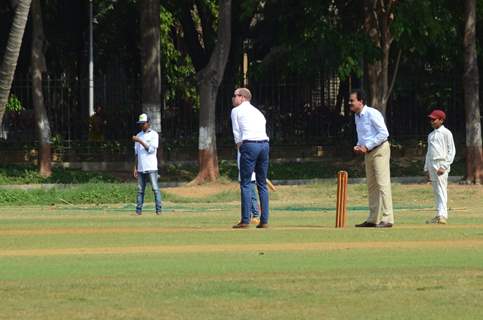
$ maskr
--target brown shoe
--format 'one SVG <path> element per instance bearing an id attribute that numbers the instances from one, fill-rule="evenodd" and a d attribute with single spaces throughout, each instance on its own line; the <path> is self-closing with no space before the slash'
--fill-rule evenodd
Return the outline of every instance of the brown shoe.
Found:
<path id="1" fill-rule="evenodd" d="M 380 228 L 392 228 L 393 226 L 393 224 L 388 222 L 381 222 L 375 227 Z"/>
<path id="2" fill-rule="evenodd" d="M 234 229 L 244 229 L 249 228 L 249 224 L 245 224 L 241 222 L 237 224 L 232 227 Z"/>
<path id="3" fill-rule="evenodd" d="M 360 224 L 356 224 L 355 227 L 359 227 L 372 228 L 378 226 L 374 223 L 371 223 L 366 221 Z"/>
<path id="4" fill-rule="evenodd" d="M 261 223 L 257 225 L 256 228 L 268 228 L 269 226 L 269 225 L 265 223 Z"/>

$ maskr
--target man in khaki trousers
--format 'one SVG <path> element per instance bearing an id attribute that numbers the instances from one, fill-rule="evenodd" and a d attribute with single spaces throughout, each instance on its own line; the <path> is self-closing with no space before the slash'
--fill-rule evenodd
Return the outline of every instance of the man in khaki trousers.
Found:
<path id="1" fill-rule="evenodd" d="M 366 100 L 365 93 L 361 90 L 355 90 L 350 93 L 349 103 L 351 111 L 355 113 L 355 120 L 358 139 L 357 145 L 354 148 L 354 152 L 358 154 L 363 154 L 365 158 L 365 167 L 369 198 L 369 216 L 365 222 L 356 225 L 356 227 L 366 227 L 391 228 L 394 223 L 391 186 L 390 177 L 390 146 L 387 140 L 389 135 L 383 116 L 378 110 L 365 105 Z"/>

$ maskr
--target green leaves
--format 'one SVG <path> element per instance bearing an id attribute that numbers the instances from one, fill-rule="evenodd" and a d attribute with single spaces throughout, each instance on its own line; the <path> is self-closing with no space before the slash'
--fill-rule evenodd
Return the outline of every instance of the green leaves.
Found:
<path id="1" fill-rule="evenodd" d="M 161 6 L 160 18 L 161 22 L 160 28 L 161 56 L 162 69 L 163 69 L 162 75 L 166 80 L 167 85 L 164 88 L 167 105 L 174 103 L 175 98 L 182 99 L 196 104 L 198 97 L 196 90 L 196 84 L 194 79 L 195 75 L 195 71 L 189 55 L 178 51 L 175 45 L 175 38 L 179 30 L 179 25 L 173 13 L 164 6 Z"/>
<path id="2" fill-rule="evenodd" d="M 13 94 L 11 94 L 7 102 L 6 107 L 6 112 L 15 112 L 19 113 L 20 112 L 24 109 L 20 100 Z"/>

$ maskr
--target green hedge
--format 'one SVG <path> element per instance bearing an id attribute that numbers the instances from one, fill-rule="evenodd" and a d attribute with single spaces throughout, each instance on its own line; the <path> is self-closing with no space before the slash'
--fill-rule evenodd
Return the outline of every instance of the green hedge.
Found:
<path id="1" fill-rule="evenodd" d="M 53 168 L 53 172 L 51 177 L 47 178 L 40 176 L 36 167 L 29 165 L 9 165 L 0 167 L 0 184 L 28 184 L 51 183 L 71 184 L 86 183 L 109 182 L 115 182 L 119 180 L 109 174 L 94 172 L 88 172 L 77 169 L 73 169 Z"/>

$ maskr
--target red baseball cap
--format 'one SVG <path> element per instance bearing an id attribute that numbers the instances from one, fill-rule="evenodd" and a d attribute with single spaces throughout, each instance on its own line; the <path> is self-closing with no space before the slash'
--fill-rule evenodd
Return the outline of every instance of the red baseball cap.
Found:
<path id="1" fill-rule="evenodd" d="M 436 109 L 437 110 L 434 110 L 427 116 L 432 119 L 437 119 L 444 120 L 446 119 L 446 115 L 444 111 Z"/>

